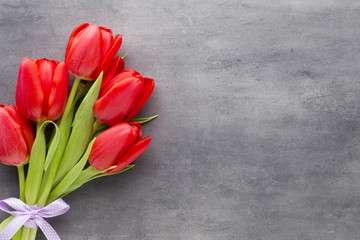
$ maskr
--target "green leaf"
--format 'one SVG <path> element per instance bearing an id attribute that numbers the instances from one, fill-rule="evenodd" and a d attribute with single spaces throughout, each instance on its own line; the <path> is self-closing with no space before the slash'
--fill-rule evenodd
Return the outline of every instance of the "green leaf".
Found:
<path id="1" fill-rule="evenodd" d="M 65 192 L 63 192 L 59 198 L 61 198 L 79 188 L 86 183 L 97 178 L 118 174 L 122 173 L 134 167 L 136 165 L 132 164 L 126 167 L 122 170 L 116 173 L 112 174 L 105 174 L 105 172 L 106 172 L 116 167 L 117 166 L 114 166 L 102 171 L 98 171 L 96 170 L 91 166 L 84 170 L 74 182 Z"/>
<path id="2" fill-rule="evenodd" d="M 46 201 L 51 190 L 57 169 L 62 158 L 68 140 L 70 135 L 74 112 L 75 106 L 77 101 L 81 99 L 77 97 L 82 93 L 80 92 L 76 97 L 69 110 L 68 114 L 61 116 L 63 117 L 56 122 L 59 124 L 59 142 L 53 158 L 47 170 L 46 170 L 42 181 L 41 194 L 38 201 L 39 206 L 41 207 L 45 206 Z M 54 133 L 52 139 L 56 138 Z M 52 146 L 52 140 L 49 145 Z"/>
<path id="3" fill-rule="evenodd" d="M 78 161 L 85 151 L 87 146 L 91 139 L 93 134 L 93 127 L 94 119 L 93 106 L 98 97 L 101 85 L 102 79 L 102 72 L 98 78 L 92 86 L 80 105 L 77 111 L 74 119 L 72 131 L 69 139 L 63 156 L 55 177 L 54 186 L 56 186 Z"/>
<path id="4" fill-rule="evenodd" d="M 75 190 L 80 187 L 85 183 L 86 183 L 88 179 L 100 173 L 96 170 L 90 165 L 87 169 L 83 170 L 78 177 L 71 185 L 70 187 L 59 196 L 59 198 L 61 198 Z M 51 203 L 48 200 L 47 204 Z"/>
<path id="5" fill-rule="evenodd" d="M 135 167 L 135 164 L 131 164 L 127 166 L 123 169 L 122 170 L 115 173 L 110 174 L 106 174 L 102 173 L 102 176 L 108 176 L 120 174 L 131 169 L 131 168 Z M 105 170 L 108 171 L 112 169 L 110 169 Z M 93 178 L 90 180 L 94 179 L 96 178 Z"/>
<path id="6" fill-rule="evenodd" d="M 95 141 L 95 139 L 94 138 L 90 144 L 89 144 L 87 149 L 85 153 L 82 157 L 80 161 L 72 168 L 62 180 L 52 191 L 49 196 L 49 201 L 51 202 L 55 200 L 65 192 L 77 178 L 78 178 L 82 171 L 86 163 L 91 151 L 93 145 Z"/>
<path id="7" fill-rule="evenodd" d="M 60 136 L 60 132 L 58 126 L 54 123 L 53 123 L 55 127 L 54 130 L 55 134 L 51 144 L 48 150 L 47 155 L 45 161 L 45 165 L 44 170 L 46 171 L 48 168 L 50 164 L 53 159 L 55 153 L 59 143 Z"/>
<path id="8" fill-rule="evenodd" d="M 26 181 L 25 194 L 26 203 L 32 205 L 36 204 L 41 185 L 41 181 L 42 181 L 45 164 L 46 158 L 46 144 L 45 131 L 46 127 L 49 123 L 56 125 L 53 121 L 45 121 L 40 127 L 32 147 L 30 155 L 29 167 L 28 168 L 28 173 Z M 52 159 L 48 158 L 48 162 L 50 163 Z"/>
<path id="9" fill-rule="evenodd" d="M 140 118 L 132 119 L 128 122 L 140 122 L 138 123 L 142 124 L 146 123 L 158 117 L 160 115 L 155 115 L 150 117 L 144 118 Z"/>
<path id="10" fill-rule="evenodd" d="M 114 168 L 116 168 L 116 166 L 113 166 L 107 169 L 100 172 L 97 173 L 99 174 L 94 175 L 87 179 L 87 181 L 85 183 L 95 179 L 98 178 L 106 176 L 116 175 L 124 172 L 136 166 L 134 165 L 136 164 L 131 164 L 125 167 L 125 168 L 118 172 L 110 174 L 106 174 L 105 172 L 109 171 Z"/>
<path id="11" fill-rule="evenodd" d="M 95 176 L 100 175 L 107 171 L 117 167 L 115 166 L 113 166 L 107 169 L 102 171 L 98 171 L 95 169 L 90 165 L 87 169 L 83 170 L 79 176 L 74 182 L 62 195 L 63 196 L 75 190 L 80 187 L 87 182 L 94 178 Z"/>

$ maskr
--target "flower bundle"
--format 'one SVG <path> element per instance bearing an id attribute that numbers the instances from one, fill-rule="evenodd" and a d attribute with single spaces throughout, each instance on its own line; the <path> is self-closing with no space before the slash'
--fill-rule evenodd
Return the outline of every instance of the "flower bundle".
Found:
<path id="1" fill-rule="evenodd" d="M 84 23 L 74 29 L 70 37 L 63 62 L 45 59 L 23 59 L 20 65 L 16 93 L 16 106 L 0 105 L 0 163 L 17 166 L 19 178 L 20 197 L 7 199 L 0 201 L 0 209 L 12 215 L 0 224 L 0 240 L 11 239 L 22 240 L 35 239 L 38 227 L 48 239 L 60 239 L 56 232 L 44 219 L 64 214 L 70 208 L 61 198 L 93 179 L 123 172 L 133 167 L 132 162 L 144 152 L 151 142 L 151 137 L 142 137 L 141 124 L 153 119 L 158 116 L 133 119 L 154 91 L 154 80 L 143 76 L 135 70 L 125 68 L 124 57 L 116 56 L 122 42 L 122 35 L 113 35 L 111 29 Z M 75 78 L 69 94 L 69 71 Z M 32 121 L 36 122 L 36 132 L 34 131 Z"/>

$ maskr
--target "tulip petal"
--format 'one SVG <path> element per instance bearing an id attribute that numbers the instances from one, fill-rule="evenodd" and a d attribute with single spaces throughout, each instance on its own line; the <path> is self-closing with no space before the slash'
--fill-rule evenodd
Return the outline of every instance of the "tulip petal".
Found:
<path id="1" fill-rule="evenodd" d="M 138 137 L 137 141 L 139 142 L 139 140 L 140 142 L 143 136 L 142 131 L 140 131 Z"/>
<path id="2" fill-rule="evenodd" d="M 30 120 L 25 118 L 17 111 L 15 106 L 9 105 L 5 105 L 7 106 L 3 106 L 6 111 L 20 124 L 23 137 L 25 140 L 27 144 L 28 149 L 28 153 L 30 153 L 35 137 L 33 128 L 32 124 Z"/>
<path id="3" fill-rule="evenodd" d="M 120 159 L 116 165 L 116 168 L 113 169 L 105 173 L 110 174 L 115 173 L 120 171 L 130 164 L 131 163 L 137 158 L 146 150 L 150 143 L 152 139 L 152 138 L 148 136 L 141 141 L 132 146 L 122 158 Z"/>
<path id="4" fill-rule="evenodd" d="M 40 78 L 42 89 L 44 96 L 42 111 L 42 117 L 47 116 L 48 111 L 51 106 L 48 103 L 49 96 L 52 86 L 52 84 L 54 76 L 55 69 L 58 63 L 57 61 L 53 60 L 41 59 L 39 59 L 34 61 L 37 65 L 39 70 Z"/>
<path id="5" fill-rule="evenodd" d="M 148 100 L 152 93 L 155 85 L 154 80 L 149 78 L 144 78 L 144 83 L 143 92 L 141 97 L 138 101 L 136 105 L 129 114 L 124 121 L 126 122 L 131 120 L 141 109 L 146 102 Z"/>
<path id="6" fill-rule="evenodd" d="M 122 121 L 129 113 L 135 106 L 136 102 L 140 98 L 143 87 L 143 83 L 142 79 L 131 77 L 132 78 L 122 79 L 120 81 L 113 83 L 111 87 L 108 92 L 103 92 L 104 95 L 97 100 L 94 105 L 94 111 L 96 118 L 105 123 L 109 125 L 113 125 Z"/>
<path id="7" fill-rule="evenodd" d="M 122 60 L 124 62 L 120 56 L 117 56 L 112 62 L 109 68 L 104 75 L 103 80 L 101 84 L 101 89 L 104 88 L 104 87 L 107 83 L 109 81 L 114 77 L 115 73 L 119 72 L 118 70 L 119 68 L 119 63 L 120 65 L 123 63 L 119 62 Z M 120 72 L 121 70 L 122 70 L 121 68 Z"/>
<path id="8" fill-rule="evenodd" d="M 103 27 L 98 27 L 100 28 L 101 38 L 102 38 L 101 45 L 101 58 L 104 59 L 104 58 L 110 50 L 114 43 L 114 40 L 112 31 L 110 29 Z"/>
<path id="9" fill-rule="evenodd" d="M 106 72 L 110 66 L 112 62 L 112 61 L 116 55 L 121 46 L 122 42 L 122 36 L 123 35 L 119 34 L 115 36 L 113 45 L 109 51 L 106 55 L 96 73 L 93 74 L 97 75 L 100 74 L 101 70 L 102 71 Z M 93 75 L 93 77 L 97 77 L 95 76 Z"/>
<path id="10" fill-rule="evenodd" d="M 109 32 L 111 35 L 112 37 L 113 33 L 111 29 L 104 26 L 99 26 L 100 29 L 104 31 Z"/>
<path id="11" fill-rule="evenodd" d="M 70 50 L 72 43 L 73 40 L 76 35 L 88 26 L 89 26 L 89 23 L 82 23 L 73 30 L 70 36 L 67 47 L 65 55 L 65 59 L 67 58 L 69 50 Z"/>
<path id="12" fill-rule="evenodd" d="M 4 164 L 11 165 L 21 165 L 26 159 L 28 155 L 28 147 L 26 142 L 22 135 L 21 128 L 20 124 L 8 113 L 6 109 L 0 107 L 0 123 L 1 121 L 0 128 L 0 162 Z"/>
<path id="13" fill-rule="evenodd" d="M 141 129 L 141 124 L 137 122 L 134 121 L 132 122 L 127 123 L 132 126 L 134 126 L 140 129 Z"/>
<path id="14" fill-rule="evenodd" d="M 64 62 L 58 64 L 55 70 L 53 79 L 51 87 L 51 90 L 49 91 L 48 102 L 49 109 L 46 115 L 47 119 L 52 120 L 57 120 L 62 114 L 64 110 L 67 98 L 68 91 L 69 85 L 69 74 L 67 70 L 67 68 Z"/>
<path id="15" fill-rule="evenodd" d="M 119 61 L 118 66 L 116 72 L 117 73 L 118 73 L 123 70 L 124 70 L 125 66 L 125 62 L 122 57 L 119 56 Z"/>
<path id="16" fill-rule="evenodd" d="M 100 171 L 105 170 L 112 166 L 116 164 L 117 159 L 124 155 L 132 145 L 136 143 L 138 132 L 134 131 L 130 125 L 126 123 L 119 123 L 100 134 L 96 139 L 91 151 L 89 159 L 90 164 L 97 170 Z"/>
<path id="17" fill-rule="evenodd" d="M 29 119 L 35 120 L 39 120 L 41 117 L 44 95 L 42 90 L 39 71 L 35 62 L 25 57 L 20 64 L 16 93 L 16 105 L 19 112 L 24 116 Z"/>
<path id="18" fill-rule="evenodd" d="M 89 25 L 74 38 L 72 42 L 71 46 L 67 55 L 66 62 L 69 72 L 78 77 L 89 80 L 94 80 L 97 76 L 94 78 L 90 77 L 97 71 L 98 67 L 101 63 L 101 35 L 99 27 L 93 25 Z"/>
<path id="19" fill-rule="evenodd" d="M 133 77 L 142 78 L 141 74 L 132 69 L 127 69 L 120 71 L 121 72 L 115 74 L 115 76 L 111 79 L 107 81 L 106 85 L 102 86 L 101 93 L 100 91 L 100 96 L 104 94 L 105 92 L 109 91 L 114 83 L 115 82 L 120 81 L 127 78 Z"/>

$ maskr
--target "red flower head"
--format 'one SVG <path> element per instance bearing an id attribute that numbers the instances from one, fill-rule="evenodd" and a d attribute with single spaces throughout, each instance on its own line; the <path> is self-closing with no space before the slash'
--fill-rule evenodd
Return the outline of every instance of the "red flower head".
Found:
<path id="1" fill-rule="evenodd" d="M 89 160 L 90 164 L 97 170 L 102 171 L 107 169 L 113 166 L 117 167 L 107 172 L 108 174 L 119 172 L 132 162 L 144 152 L 151 142 L 151 137 L 142 138 L 141 127 L 139 123 L 134 122 L 130 123 L 120 123 L 111 127 L 99 135 L 96 139 L 90 153 Z"/>
<path id="2" fill-rule="evenodd" d="M 31 148 L 34 141 L 34 133 L 32 127 L 31 121 L 25 118 L 18 113 L 15 106 L 7 105 L 0 105 L 0 162 L 4 164 L 18 166 L 23 164 L 27 161 L 30 154 Z"/>
<path id="3" fill-rule="evenodd" d="M 55 120 L 59 118 L 63 112 L 66 104 L 69 82 L 69 76 L 66 65 L 55 60 L 41 59 L 32 60 L 24 57 L 20 65 L 18 80 L 16 91 L 16 103 L 18 111 L 24 116 L 29 119 L 36 120 Z"/>
<path id="4" fill-rule="evenodd" d="M 95 80 L 102 71 L 106 72 L 110 66 L 122 43 L 122 35 L 119 34 L 114 37 L 113 36 L 112 30 L 105 27 L 100 27 L 91 24 L 83 23 L 74 29 L 70 37 L 67 47 L 65 57 L 65 62 L 70 72 L 77 77 L 88 80 Z"/>
<path id="5" fill-rule="evenodd" d="M 140 110 L 152 93 L 154 88 L 154 80 L 149 78 L 143 78 L 137 71 L 130 69 L 120 71 L 113 79 L 107 81 L 102 87 L 99 98 L 94 105 L 94 113 L 97 119 L 109 125 L 114 125 L 120 122 L 129 122 Z"/>

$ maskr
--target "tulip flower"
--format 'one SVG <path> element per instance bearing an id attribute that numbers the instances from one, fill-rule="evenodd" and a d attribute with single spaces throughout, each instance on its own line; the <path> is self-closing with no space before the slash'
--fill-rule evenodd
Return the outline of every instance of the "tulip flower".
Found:
<path id="1" fill-rule="evenodd" d="M 154 80 L 149 78 L 144 78 L 137 72 L 131 69 L 127 69 L 119 73 L 112 79 L 107 82 L 101 89 L 99 98 L 94 105 L 94 113 L 97 119 L 109 125 L 114 125 L 120 122 L 129 122 L 140 110 L 152 93 L 154 88 Z"/>
<path id="2" fill-rule="evenodd" d="M 120 123 L 111 127 L 103 132 L 96 138 L 91 150 L 89 158 L 89 161 L 93 168 L 99 171 L 103 171 L 113 166 L 117 167 L 106 172 L 109 174 L 119 172 L 132 162 L 144 152 L 151 142 L 151 137 L 142 138 L 141 125 L 135 121 L 130 123 Z"/>
<path id="3" fill-rule="evenodd" d="M 65 57 L 65 62 L 70 72 L 77 77 L 86 80 L 95 80 L 102 71 L 106 72 L 110 66 L 122 43 L 122 35 L 119 34 L 114 37 L 113 36 L 112 30 L 105 27 L 100 27 L 87 23 L 83 23 L 74 29 L 70 37 L 67 47 Z"/>
<path id="4" fill-rule="evenodd" d="M 34 133 L 32 127 L 31 121 L 27 119 L 20 115 L 15 106 L 7 105 L 0 105 L 0 162 L 4 164 L 18 166 L 27 163 L 30 153 L 32 145 L 34 141 Z"/>
<path id="5" fill-rule="evenodd" d="M 18 80 L 16 91 L 16 105 L 19 112 L 25 117 L 36 121 L 55 120 L 60 117 L 64 110 L 67 98 L 69 83 L 69 74 L 66 65 L 55 60 L 41 59 L 32 60 L 24 57 L 20 65 Z"/>

